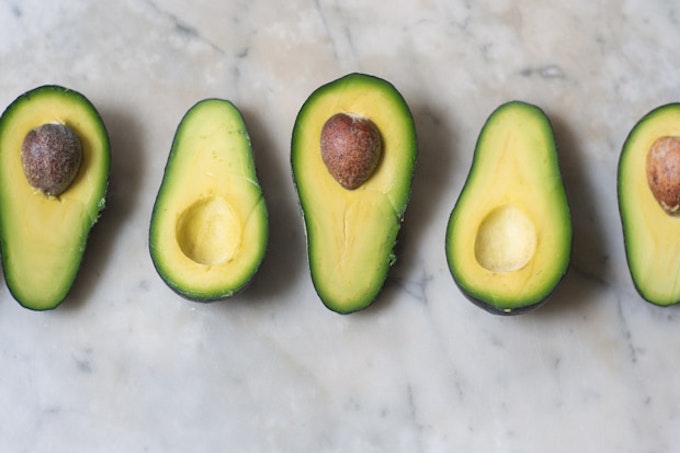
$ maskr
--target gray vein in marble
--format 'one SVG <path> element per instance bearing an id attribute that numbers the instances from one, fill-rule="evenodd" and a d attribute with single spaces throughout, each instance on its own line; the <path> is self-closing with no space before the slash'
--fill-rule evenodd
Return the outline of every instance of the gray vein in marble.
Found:
<path id="1" fill-rule="evenodd" d="M 542 65 L 544 66 L 532 67 L 528 67 L 520 71 L 521 76 L 530 77 L 536 75 L 543 79 L 562 79 L 566 78 L 563 69 L 559 65 L 553 64 Z"/>
<path id="2" fill-rule="evenodd" d="M 92 374 L 94 370 L 92 364 L 92 348 L 85 348 L 79 356 L 74 355 L 73 360 L 75 361 L 76 367 L 81 373 L 86 374 Z"/>
<path id="3" fill-rule="evenodd" d="M 426 290 L 428 283 L 434 279 L 434 275 L 428 274 L 423 268 L 416 279 L 410 279 L 399 277 L 389 278 L 398 286 L 417 301 L 427 305 L 428 299 Z"/>
<path id="4" fill-rule="evenodd" d="M 166 18 L 172 22 L 177 32 L 188 37 L 202 42 L 221 54 L 225 54 L 226 53 L 225 49 L 221 47 L 201 34 L 200 30 L 192 25 L 183 22 L 178 16 L 171 12 L 165 10 L 158 6 L 156 2 L 152 0 L 145 0 L 145 3 L 158 14 Z"/>
<path id="5" fill-rule="evenodd" d="M 637 352 L 636 350 L 632 333 L 629 323 L 623 309 L 623 304 L 621 298 L 617 297 L 617 307 L 616 312 L 619 319 L 619 327 L 622 334 L 621 336 L 625 343 L 629 358 L 632 364 L 635 365 L 638 361 Z"/>
<path id="6" fill-rule="evenodd" d="M 337 60 L 339 56 L 339 52 L 337 46 L 330 33 L 330 27 L 324 9 L 321 4 L 320 0 L 315 0 L 314 2 L 316 10 L 317 11 L 322 24 L 323 28 L 326 32 L 329 38 L 334 56 L 335 59 Z"/>
<path id="7" fill-rule="evenodd" d="M 419 410 L 415 400 L 414 392 L 412 384 L 408 383 L 407 386 L 407 393 L 409 413 L 410 418 L 414 427 L 416 431 L 416 435 L 415 437 L 417 444 L 416 452 L 420 452 L 425 451 L 424 447 L 422 444 L 423 433 L 425 427 L 420 419 L 419 414 Z"/>
<path id="8" fill-rule="evenodd" d="M 357 54 L 353 40 L 351 28 L 348 21 L 343 13 L 346 9 L 337 7 L 337 11 L 333 14 L 327 13 L 325 7 L 320 0 L 313 0 L 324 30 L 327 36 L 331 46 L 335 61 L 355 61 Z M 340 23 L 337 27 L 331 24 L 329 17 L 332 16 L 342 19 Z"/>
<path id="9" fill-rule="evenodd" d="M 677 11 L 673 8 L 669 10 L 667 17 L 670 23 L 674 25 L 680 25 L 680 21 L 678 17 Z"/>
<path id="10" fill-rule="evenodd" d="M 23 16 L 23 11 L 18 3 L 11 3 L 10 6 L 11 11 L 14 16 L 19 19 Z"/>
<path id="11" fill-rule="evenodd" d="M 89 360 L 75 359 L 76 363 L 77 369 L 84 374 L 92 374 L 93 371 L 92 366 Z"/>

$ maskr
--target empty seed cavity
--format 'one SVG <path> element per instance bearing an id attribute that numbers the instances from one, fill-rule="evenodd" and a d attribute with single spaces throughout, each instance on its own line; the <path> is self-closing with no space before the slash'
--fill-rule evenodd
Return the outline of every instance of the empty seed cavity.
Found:
<path id="1" fill-rule="evenodd" d="M 474 244 L 475 256 L 479 264 L 484 268 L 492 272 L 510 272 L 522 269 L 531 259 L 535 253 L 537 242 L 537 236 L 535 228 L 528 216 L 519 208 L 510 204 L 506 204 L 493 209 L 480 224 Z"/>
<path id="2" fill-rule="evenodd" d="M 181 250 L 188 258 L 197 263 L 205 265 L 216 265 L 232 260 L 236 255 L 241 245 L 242 233 L 242 225 L 237 214 L 227 200 L 219 196 L 212 196 L 199 200 L 192 204 L 180 215 L 176 227 L 176 237 Z"/>

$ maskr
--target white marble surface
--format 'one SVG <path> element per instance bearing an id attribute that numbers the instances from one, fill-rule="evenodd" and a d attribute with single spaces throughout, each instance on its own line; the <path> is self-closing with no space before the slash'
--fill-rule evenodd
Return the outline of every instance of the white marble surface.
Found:
<path id="1" fill-rule="evenodd" d="M 10 0 L 0 3 L 0 104 L 3 108 L 24 91 L 45 83 L 58 83 L 82 92 L 97 106 L 110 132 L 113 156 L 108 208 L 92 232 L 81 271 L 69 298 L 55 311 L 31 313 L 14 302 L 2 281 L 0 297 L 0 452 L 394 451 L 555 452 L 671 452 L 680 449 L 680 316 L 677 307 L 659 308 L 644 302 L 635 292 L 626 265 L 616 198 L 616 167 L 621 146 L 633 123 L 655 106 L 680 99 L 680 8 L 671 0 L 538 2 L 532 1 L 475 2 L 435 0 L 375 2 L 126 0 L 117 2 Z M 326 310 L 315 294 L 307 270 L 303 226 L 289 168 L 290 134 L 298 108 L 315 87 L 355 70 L 389 79 L 407 99 L 417 123 L 420 155 L 411 199 L 398 248 L 399 258 L 379 299 L 368 310 L 344 317 Z M 551 300 L 536 312 L 509 319 L 490 315 L 465 300 L 449 275 L 444 252 L 444 233 L 449 213 L 464 183 L 479 129 L 496 105 L 516 98 L 540 105 L 553 120 L 576 233 L 570 270 Z M 157 276 L 147 250 L 147 227 L 176 124 L 192 104 L 205 97 L 230 98 L 243 112 L 251 133 L 260 177 L 270 212 L 271 238 L 264 264 L 249 289 L 232 299 L 203 306 L 177 297 Z"/>

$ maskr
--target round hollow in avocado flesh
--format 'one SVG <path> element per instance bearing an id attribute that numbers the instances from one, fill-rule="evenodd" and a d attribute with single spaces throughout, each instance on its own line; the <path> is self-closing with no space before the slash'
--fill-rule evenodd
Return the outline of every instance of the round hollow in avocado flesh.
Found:
<path id="1" fill-rule="evenodd" d="M 305 225 L 309 266 L 315 290 L 326 307 L 338 313 L 347 314 L 366 308 L 372 303 L 380 291 L 395 257 L 394 248 L 410 193 L 417 151 L 414 121 L 405 100 L 393 85 L 383 79 L 368 75 L 355 73 L 339 78 L 316 89 L 303 104 L 296 119 L 292 135 L 291 158 L 293 178 L 299 199 Z M 324 161 L 321 146 L 323 125 L 337 113 L 368 119 L 380 133 L 381 149 L 377 162 L 363 183 L 352 190 L 343 187 L 329 171 Z"/>
<path id="2" fill-rule="evenodd" d="M 502 105 L 491 114 L 480 132 L 468 177 L 450 216 L 446 234 L 446 254 L 449 267 L 454 281 L 468 299 L 491 313 L 503 315 L 515 315 L 535 309 L 544 303 L 566 273 L 570 258 L 572 242 L 572 227 L 566 194 L 561 176 L 552 128 L 546 115 L 536 106 L 518 101 L 513 101 Z"/>
<path id="3" fill-rule="evenodd" d="M 8 106 L 0 118 L 0 243 L 5 280 L 14 298 L 25 307 L 36 310 L 53 309 L 65 299 L 74 281 L 81 262 L 90 230 L 97 221 L 104 206 L 110 171 L 110 148 L 108 135 L 104 123 L 93 105 L 81 93 L 59 86 L 50 85 L 39 87 L 23 94 Z M 33 130 L 43 125 L 53 123 L 68 126 L 80 144 L 80 162 L 67 164 L 75 174 L 66 176 L 64 180 L 71 179 L 58 197 L 48 196 L 30 184 L 24 173 L 22 161 L 22 147 L 26 136 Z"/>

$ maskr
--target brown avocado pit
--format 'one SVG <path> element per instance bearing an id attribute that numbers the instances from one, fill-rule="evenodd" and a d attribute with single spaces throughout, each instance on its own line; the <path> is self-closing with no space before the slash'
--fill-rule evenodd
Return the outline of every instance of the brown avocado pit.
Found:
<path id="1" fill-rule="evenodd" d="M 678 215 L 680 212 L 680 136 L 664 136 L 657 139 L 652 145 L 647 155 L 646 166 L 647 181 L 652 193 L 654 197 L 665 212 L 671 215 Z"/>
<path id="2" fill-rule="evenodd" d="M 323 162 L 334 179 L 346 189 L 351 190 L 357 189 L 369 179 L 377 167 L 382 153 L 382 142 L 380 132 L 370 119 L 352 113 L 336 113 L 327 120 L 322 128 L 320 145 Z"/>
<path id="3" fill-rule="evenodd" d="M 28 132 L 22 144 L 21 155 L 23 171 L 30 185 L 49 196 L 57 196 L 61 194 L 70 186 L 79 170 L 82 158 L 82 148 L 80 140 L 73 130 L 65 125 L 57 123 L 45 123 Z"/>

